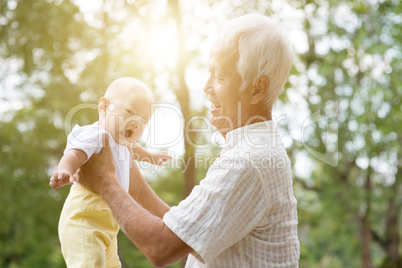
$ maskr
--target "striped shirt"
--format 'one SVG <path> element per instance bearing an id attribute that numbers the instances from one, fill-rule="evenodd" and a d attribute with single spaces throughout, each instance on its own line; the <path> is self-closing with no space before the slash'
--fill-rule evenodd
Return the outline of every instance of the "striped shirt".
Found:
<path id="1" fill-rule="evenodd" d="M 191 247 L 196 251 L 188 257 L 186 267 L 192 268 L 201 267 L 238 268 L 277 267 L 298 267 L 300 248 L 297 232 L 297 202 L 293 193 L 290 161 L 273 121 L 266 121 L 241 127 L 227 133 L 226 138 L 226 147 L 222 150 L 220 155 L 210 167 L 204 179 L 193 190 L 190 195 L 177 206 L 170 209 L 163 219 L 166 226 Z"/>

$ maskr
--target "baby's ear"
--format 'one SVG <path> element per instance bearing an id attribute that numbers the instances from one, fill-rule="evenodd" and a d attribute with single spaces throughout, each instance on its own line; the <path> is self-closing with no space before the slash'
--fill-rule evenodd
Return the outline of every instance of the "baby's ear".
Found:
<path id="1" fill-rule="evenodd" d="M 105 114 L 106 112 L 106 108 L 107 108 L 109 104 L 109 100 L 107 98 L 103 97 L 102 96 L 99 100 L 98 104 L 98 108 L 99 112 Z"/>

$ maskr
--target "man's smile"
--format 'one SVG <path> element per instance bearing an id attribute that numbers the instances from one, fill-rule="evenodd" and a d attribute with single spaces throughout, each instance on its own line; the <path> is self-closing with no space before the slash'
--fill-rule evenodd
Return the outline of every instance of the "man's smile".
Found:
<path id="1" fill-rule="evenodd" d="M 215 113 L 220 110 L 221 107 L 220 104 L 217 103 L 211 100 L 211 98 L 209 98 L 209 100 L 211 103 L 210 109 L 211 113 Z"/>

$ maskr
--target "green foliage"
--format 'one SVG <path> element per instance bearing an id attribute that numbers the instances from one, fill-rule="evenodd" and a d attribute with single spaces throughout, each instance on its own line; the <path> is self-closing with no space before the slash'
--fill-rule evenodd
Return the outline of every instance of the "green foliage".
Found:
<path id="1" fill-rule="evenodd" d="M 1 121 L 0 134 L 1 161 L 0 166 L 0 211 L 1 215 L 0 226 L 0 263 L 2 267 L 64 267 L 64 262 L 60 253 L 57 234 L 58 215 L 63 203 L 60 195 L 65 195 L 67 189 L 57 192 L 48 188 L 48 176 L 49 160 L 60 157 L 65 143 L 65 135 L 54 125 L 55 111 L 66 111 L 73 102 L 60 98 L 60 92 L 69 90 L 71 101 L 79 97 L 75 86 L 69 87 L 59 68 L 58 62 L 63 61 L 71 55 L 71 50 L 62 44 L 56 49 L 56 43 L 65 44 L 69 35 L 80 34 L 72 16 L 79 10 L 69 2 L 55 8 L 55 4 L 44 1 L 28 1 L 12 2 L 2 1 L 2 19 L 7 18 L 7 24 L 1 27 L 0 35 L 2 40 L 0 47 L 5 63 L 11 64 L 19 59 L 23 60 L 19 72 L 23 82 L 18 85 L 18 90 L 30 98 L 23 109 L 7 112 L 13 119 Z M 47 93 L 44 98 L 38 98 L 33 94 L 36 90 Z M 42 58 L 36 62 L 34 52 L 43 51 Z M 16 9 L 7 9 L 17 3 Z M 44 82 L 51 76 L 51 82 Z M 42 16 L 47 13 L 50 17 Z M 55 34 L 64 32 L 65 35 Z"/>
<path id="2" fill-rule="evenodd" d="M 0 147 L 2 151 L 0 158 L 0 214 L 0 267 L 65 267 L 61 254 L 57 233 L 58 221 L 61 209 L 68 192 L 68 187 L 57 190 L 49 189 L 48 178 L 62 155 L 69 129 L 64 129 L 64 121 L 75 106 L 82 103 L 95 104 L 110 82 L 119 76 L 133 76 L 145 80 L 152 86 L 154 73 L 152 62 L 143 58 L 142 51 L 136 48 L 134 43 L 129 47 L 123 47 L 116 36 L 128 22 L 102 6 L 96 13 L 93 20 L 103 25 L 90 24 L 73 1 L 0 1 L 0 51 L 2 59 L 0 91 L 10 92 L 8 87 L 13 86 L 12 94 L 2 94 L 1 101 L 6 103 L 23 98 L 23 108 L 2 112 L 0 120 Z M 119 235 L 121 258 L 126 267 L 152 267 L 143 255 L 123 235 Z M 115 5 L 126 12 L 126 18 L 131 18 L 133 14 L 147 27 L 148 14 L 138 15 L 137 9 L 147 4 L 139 1 L 132 5 L 124 1 L 114 1 Z M 90 108 L 75 112 L 71 124 L 88 124 L 97 120 L 97 111 Z M 179 170 L 174 184 L 170 184 L 171 194 L 165 189 L 160 189 L 168 202 L 177 203 L 181 188 L 175 188 L 183 178 Z"/>
<path id="3" fill-rule="evenodd" d="M 400 237 L 402 226 L 397 222 L 391 227 L 392 216 L 389 212 L 391 207 L 398 216 L 402 210 L 400 198 L 401 170 L 401 140 L 396 131 L 402 127 L 399 119 L 402 114 L 400 102 L 402 83 L 397 79 L 401 74 L 401 41 L 399 34 L 401 29 L 400 14 L 401 5 L 396 1 L 387 1 L 368 4 L 365 0 L 353 2 L 347 1 L 309 1 L 305 21 L 305 25 L 309 46 L 308 51 L 299 57 L 305 66 L 291 71 L 298 76 L 307 78 L 308 91 L 302 95 L 310 113 L 320 110 L 324 113 L 321 124 L 316 124 L 313 133 L 304 141 L 306 145 L 318 152 L 325 153 L 329 149 L 328 144 L 336 144 L 336 148 L 331 152 L 338 153 L 339 159 L 336 166 L 329 165 L 311 156 L 316 165 L 310 178 L 296 178 L 306 189 L 300 188 L 296 193 L 300 199 L 310 191 L 315 192 L 314 198 L 299 206 L 302 252 L 301 263 L 305 267 L 367 267 L 370 262 L 380 267 L 393 267 L 401 263 L 402 250 L 398 242 L 392 240 L 387 230 L 394 229 L 393 237 Z M 338 111 L 335 117 L 337 125 L 335 131 L 329 127 L 330 119 L 325 117 L 325 105 L 335 101 L 338 105 Z M 296 142 L 289 149 L 292 154 L 305 151 L 305 146 Z M 334 131 L 336 135 L 332 141 L 326 139 Z M 317 29 L 317 19 L 326 27 Z M 302 88 L 306 84 L 292 84 L 297 88 Z M 389 249 L 391 244 L 397 247 L 396 252 Z M 309 206 L 315 206 L 316 210 L 310 211 Z"/>

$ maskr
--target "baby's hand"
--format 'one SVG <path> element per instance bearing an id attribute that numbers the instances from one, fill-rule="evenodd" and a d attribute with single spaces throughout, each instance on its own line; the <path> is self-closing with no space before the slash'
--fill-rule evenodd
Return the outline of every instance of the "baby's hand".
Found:
<path id="1" fill-rule="evenodd" d="M 68 184 L 71 184 L 71 186 L 74 182 L 73 176 L 67 172 L 63 171 L 55 171 L 54 173 L 53 171 L 53 176 L 51 177 L 49 185 L 53 188 L 56 189 L 64 186 Z"/>
<path id="2" fill-rule="evenodd" d="M 160 166 L 162 166 L 167 160 L 172 159 L 173 159 L 167 152 L 161 151 L 163 152 L 150 152 L 150 157 L 151 163 Z"/>

